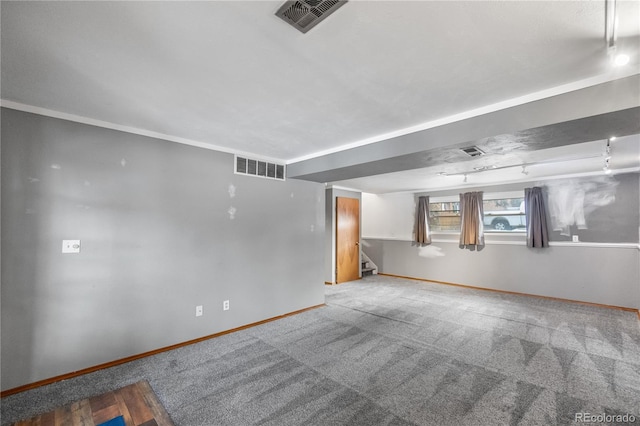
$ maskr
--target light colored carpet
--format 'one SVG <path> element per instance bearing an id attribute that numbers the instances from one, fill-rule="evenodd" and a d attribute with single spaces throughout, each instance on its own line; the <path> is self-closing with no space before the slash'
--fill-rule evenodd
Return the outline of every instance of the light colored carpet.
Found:
<path id="1" fill-rule="evenodd" d="M 576 413 L 636 416 L 635 424 L 640 424 L 640 322 L 635 314 L 616 310 L 372 275 L 362 280 L 325 288 L 327 306 L 239 332 L 84 376 L 2 399 L 2 425 L 140 380 L 148 380 L 176 425 L 514 425 L 573 424 Z"/>

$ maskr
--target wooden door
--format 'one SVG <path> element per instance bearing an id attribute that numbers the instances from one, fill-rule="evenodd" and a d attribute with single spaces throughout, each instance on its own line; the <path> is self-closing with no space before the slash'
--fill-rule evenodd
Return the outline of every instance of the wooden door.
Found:
<path id="1" fill-rule="evenodd" d="M 359 199 L 337 197 L 336 202 L 336 283 L 356 280 L 360 278 L 359 272 L 360 257 L 359 236 L 360 232 L 359 225 Z"/>

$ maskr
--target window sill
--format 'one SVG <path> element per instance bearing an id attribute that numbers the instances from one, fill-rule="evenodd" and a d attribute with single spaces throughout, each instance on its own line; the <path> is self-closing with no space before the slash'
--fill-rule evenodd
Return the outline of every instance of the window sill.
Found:
<path id="1" fill-rule="evenodd" d="M 590 242 L 553 241 L 548 244 L 552 247 L 581 247 L 604 248 L 631 249 L 640 250 L 640 244 L 632 243 L 612 243 Z M 526 236 L 522 234 L 516 235 L 506 234 L 506 237 L 498 239 L 492 238 L 496 235 L 485 235 L 485 246 L 498 245 L 505 245 L 526 246 Z M 432 234 L 432 243 L 444 243 L 459 244 L 459 234 L 455 232 L 439 232 Z M 385 237 L 363 236 L 362 239 L 409 242 L 413 242 L 412 238 L 402 237 Z M 501 236 L 505 236 L 505 234 L 500 234 Z"/>

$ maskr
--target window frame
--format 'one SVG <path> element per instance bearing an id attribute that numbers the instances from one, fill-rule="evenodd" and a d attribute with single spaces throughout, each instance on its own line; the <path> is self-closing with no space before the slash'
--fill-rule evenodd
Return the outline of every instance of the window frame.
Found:
<path id="1" fill-rule="evenodd" d="M 521 191 L 523 192 L 517 191 L 498 193 L 493 193 L 487 194 L 487 196 L 483 198 L 483 209 L 486 214 L 486 210 L 484 210 L 484 203 L 488 201 L 500 200 L 505 199 L 522 199 L 523 203 L 525 199 L 524 189 Z M 490 227 L 485 224 L 484 229 L 485 235 L 486 233 L 499 234 L 521 234 L 526 233 L 526 216 L 523 209 L 522 213 L 518 213 L 517 215 L 523 217 L 524 226 L 513 229 L 507 230 L 497 230 Z M 484 218 L 488 217 L 484 215 L 483 219 L 483 223 L 485 222 Z"/>
<path id="2" fill-rule="evenodd" d="M 525 199 L 524 188 L 522 190 L 514 191 L 488 192 L 484 191 L 483 198 L 483 202 L 493 200 L 515 198 L 520 198 Z M 485 234 L 504 236 L 513 236 L 521 239 L 526 233 L 526 226 L 516 231 L 513 230 L 505 231 L 494 230 L 485 226 L 484 230 Z M 454 195 L 438 196 L 430 197 L 429 201 L 429 205 L 434 204 L 448 202 L 459 202 L 460 198 L 459 194 Z M 460 235 L 460 229 L 454 230 L 443 230 L 435 229 L 430 221 L 431 231 L 432 234 L 450 235 Z M 418 195 L 428 195 L 428 193 L 415 194 Z M 429 209 L 429 218 L 431 218 L 431 209 Z M 468 190 L 473 190 L 473 188 L 468 188 Z"/>

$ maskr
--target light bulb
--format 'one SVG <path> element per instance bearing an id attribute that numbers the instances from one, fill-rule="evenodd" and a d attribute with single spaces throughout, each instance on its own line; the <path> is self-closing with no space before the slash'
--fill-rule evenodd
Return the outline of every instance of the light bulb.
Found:
<path id="1" fill-rule="evenodd" d="M 617 66 L 623 66 L 627 65 L 630 61 L 630 59 L 629 55 L 623 54 L 617 54 L 614 60 L 614 65 Z"/>

